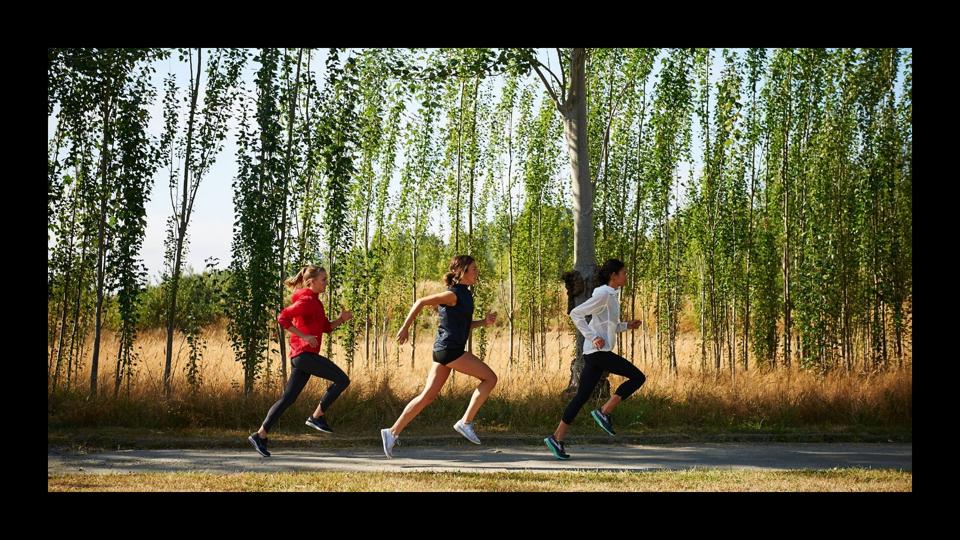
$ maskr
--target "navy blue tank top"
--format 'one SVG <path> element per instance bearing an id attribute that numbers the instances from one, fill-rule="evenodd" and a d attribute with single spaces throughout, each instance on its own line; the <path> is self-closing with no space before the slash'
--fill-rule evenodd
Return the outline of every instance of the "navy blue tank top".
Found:
<path id="1" fill-rule="evenodd" d="M 472 295 L 466 285 L 456 284 L 447 289 L 454 292 L 457 298 L 456 306 L 439 305 L 440 322 L 433 350 L 455 349 L 460 350 L 465 349 L 473 314 L 474 306 Z"/>

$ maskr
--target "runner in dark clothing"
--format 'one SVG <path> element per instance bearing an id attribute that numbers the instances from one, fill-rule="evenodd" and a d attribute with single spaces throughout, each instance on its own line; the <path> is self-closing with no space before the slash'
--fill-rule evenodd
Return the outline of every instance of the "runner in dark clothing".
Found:
<path id="1" fill-rule="evenodd" d="M 481 444 L 473 429 L 474 417 L 497 383 L 497 376 L 490 367 L 470 352 L 464 352 L 471 327 L 492 325 L 496 320 L 496 312 L 490 312 L 482 320 L 472 320 L 474 305 L 472 295 L 468 287 L 477 281 L 477 267 L 472 257 L 461 255 L 453 258 L 445 278 L 447 291 L 421 298 L 415 302 L 397 336 L 398 343 L 403 344 L 408 338 L 408 329 L 424 306 L 439 305 L 440 322 L 433 349 L 433 364 L 428 375 L 424 390 L 410 401 L 392 427 L 380 429 L 385 456 L 392 458 L 392 450 L 401 432 L 424 408 L 437 397 L 452 369 L 480 379 L 480 383 L 474 392 L 464 416 L 453 426 L 456 431 L 475 444 Z"/>

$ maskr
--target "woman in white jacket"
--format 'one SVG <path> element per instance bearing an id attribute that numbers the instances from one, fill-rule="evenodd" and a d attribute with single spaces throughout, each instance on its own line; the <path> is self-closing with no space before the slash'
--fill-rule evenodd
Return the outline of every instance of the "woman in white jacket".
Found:
<path id="1" fill-rule="evenodd" d="M 637 328 L 641 321 L 620 322 L 618 289 L 626 283 L 627 272 L 624 263 L 616 259 L 608 259 L 598 271 L 598 282 L 602 284 L 594 289 L 592 297 L 570 311 L 570 316 L 575 326 L 585 338 L 583 348 L 584 361 L 577 393 L 568 405 L 554 434 L 543 440 L 557 459 L 570 459 L 564 448 L 564 439 L 568 429 L 598 383 L 604 371 L 627 377 L 627 381 L 621 384 L 607 402 L 599 409 L 592 410 L 591 415 L 601 429 L 610 435 L 615 435 L 610 414 L 620 402 L 638 390 L 645 381 L 645 375 L 628 360 L 612 352 L 617 340 L 617 334 L 625 330 Z M 588 324 L 585 318 L 592 314 L 592 319 Z"/>

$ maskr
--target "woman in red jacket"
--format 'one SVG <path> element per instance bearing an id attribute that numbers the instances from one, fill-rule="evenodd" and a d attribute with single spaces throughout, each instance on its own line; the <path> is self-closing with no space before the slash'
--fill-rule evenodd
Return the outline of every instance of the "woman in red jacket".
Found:
<path id="1" fill-rule="evenodd" d="M 292 370 L 282 396 L 269 410 L 259 430 L 247 438 L 262 456 L 269 457 L 271 453 L 266 449 L 268 431 L 287 408 L 296 400 L 312 375 L 334 381 L 327 390 L 313 415 L 306 420 L 306 425 L 326 433 L 333 432 L 325 420 L 324 413 L 350 383 L 348 376 L 330 360 L 319 355 L 322 333 L 330 333 L 353 316 L 349 311 L 344 310 L 334 322 L 329 321 L 319 297 L 326 289 L 328 278 L 325 268 L 307 265 L 295 276 L 283 282 L 288 288 L 295 289 L 290 306 L 281 311 L 278 317 L 280 326 L 292 333 L 290 340 Z"/>

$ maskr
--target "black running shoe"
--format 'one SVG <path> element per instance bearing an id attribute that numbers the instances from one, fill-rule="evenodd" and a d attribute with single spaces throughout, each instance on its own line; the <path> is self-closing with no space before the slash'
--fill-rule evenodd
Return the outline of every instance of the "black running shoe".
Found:
<path id="1" fill-rule="evenodd" d="M 311 416 L 306 420 L 305 424 L 318 430 L 325 433 L 334 433 L 331 427 L 327 424 L 325 418 L 325 414 L 319 418 L 315 418 Z"/>
<path id="2" fill-rule="evenodd" d="M 270 457 L 271 455 L 266 446 L 267 442 L 267 439 L 261 438 L 258 433 L 252 433 L 248 438 L 248 439 L 259 454 L 264 457 Z"/>

